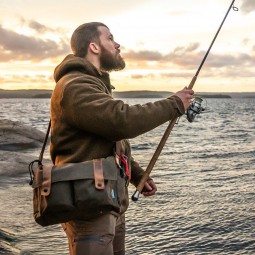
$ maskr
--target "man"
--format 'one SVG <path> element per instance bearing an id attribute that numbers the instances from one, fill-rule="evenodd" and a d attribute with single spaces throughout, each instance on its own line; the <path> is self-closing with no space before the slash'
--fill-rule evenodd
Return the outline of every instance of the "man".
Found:
<path id="1" fill-rule="evenodd" d="M 130 146 L 127 139 L 136 137 L 168 121 L 175 116 L 183 115 L 193 97 L 193 91 L 186 88 L 168 98 L 152 103 L 130 106 L 119 100 L 114 100 L 111 95 L 111 85 L 108 72 L 122 70 L 126 65 L 120 54 L 120 45 L 115 42 L 112 34 L 106 25 L 96 22 L 82 24 L 74 32 L 71 39 L 71 46 L 73 53 L 67 56 L 55 70 L 54 77 L 56 81 L 56 86 L 52 95 L 51 106 L 51 119 L 52 123 L 51 136 L 51 155 L 53 163 L 57 165 L 72 162 L 80 162 L 94 159 L 105 158 L 112 155 L 116 142 L 120 140 L 128 161 L 129 169 L 131 169 L 131 184 L 137 186 L 143 174 L 143 169 L 131 158 Z M 75 255 L 125 255 L 125 219 L 124 214 L 128 205 L 128 193 L 126 187 L 126 198 L 121 207 L 121 212 L 117 215 L 110 212 L 86 221 L 73 220 L 62 225 L 68 237 L 70 254 Z M 143 195 L 148 196 L 154 195 L 157 189 L 153 180 L 149 178 L 145 184 Z"/>

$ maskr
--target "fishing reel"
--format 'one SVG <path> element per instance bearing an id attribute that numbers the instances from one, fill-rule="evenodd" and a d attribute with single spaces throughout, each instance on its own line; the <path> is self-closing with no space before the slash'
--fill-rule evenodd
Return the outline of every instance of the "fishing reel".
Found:
<path id="1" fill-rule="evenodd" d="M 192 101 L 189 107 L 186 112 L 187 118 L 187 119 L 189 122 L 193 122 L 196 116 L 197 115 L 201 113 L 201 112 L 205 110 L 205 109 L 202 105 L 202 103 L 203 99 L 199 97 L 195 97 Z"/>

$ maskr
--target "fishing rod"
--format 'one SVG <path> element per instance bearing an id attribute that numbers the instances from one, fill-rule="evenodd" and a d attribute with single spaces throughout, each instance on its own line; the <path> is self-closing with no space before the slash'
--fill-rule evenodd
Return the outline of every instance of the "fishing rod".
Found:
<path id="1" fill-rule="evenodd" d="M 174 126 L 177 122 L 178 118 L 178 116 L 174 116 L 170 122 L 164 134 L 161 139 L 161 140 L 144 173 L 137 187 L 136 186 L 136 190 L 132 196 L 132 200 L 134 201 L 138 201 L 140 193 L 141 193 L 147 180 L 148 180 L 150 174 L 163 148 Z M 225 15 L 223 20 L 220 25 L 202 61 L 198 68 L 198 69 L 191 81 L 188 87 L 188 89 L 192 89 L 194 85 L 208 55 L 221 29 L 224 23 L 226 18 L 230 12 L 231 8 L 235 11 L 238 11 L 238 8 L 234 6 L 234 4 L 235 0 L 233 0 L 230 5 L 226 14 Z M 196 116 L 196 115 L 200 113 L 203 109 L 201 105 L 202 99 L 198 97 L 195 97 L 190 106 L 187 110 L 186 115 L 187 113 L 187 118 L 189 122 L 192 122 Z"/>

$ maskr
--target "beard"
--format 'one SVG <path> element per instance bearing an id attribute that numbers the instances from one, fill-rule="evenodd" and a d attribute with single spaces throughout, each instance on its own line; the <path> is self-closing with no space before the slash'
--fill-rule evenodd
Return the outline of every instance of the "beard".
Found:
<path id="1" fill-rule="evenodd" d="M 102 50 L 100 58 L 101 70 L 104 71 L 108 72 L 115 71 L 123 70 L 125 67 L 125 62 L 123 58 L 118 54 L 114 55 L 107 50 L 104 46 L 100 45 L 100 46 Z"/>

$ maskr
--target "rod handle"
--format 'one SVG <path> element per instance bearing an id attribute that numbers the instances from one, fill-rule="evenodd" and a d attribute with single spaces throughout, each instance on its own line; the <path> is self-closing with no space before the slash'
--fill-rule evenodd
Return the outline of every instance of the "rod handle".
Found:
<path id="1" fill-rule="evenodd" d="M 197 79 L 197 78 L 196 74 L 192 79 L 188 87 L 188 89 L 193 89 L 193 87 Z"/>

